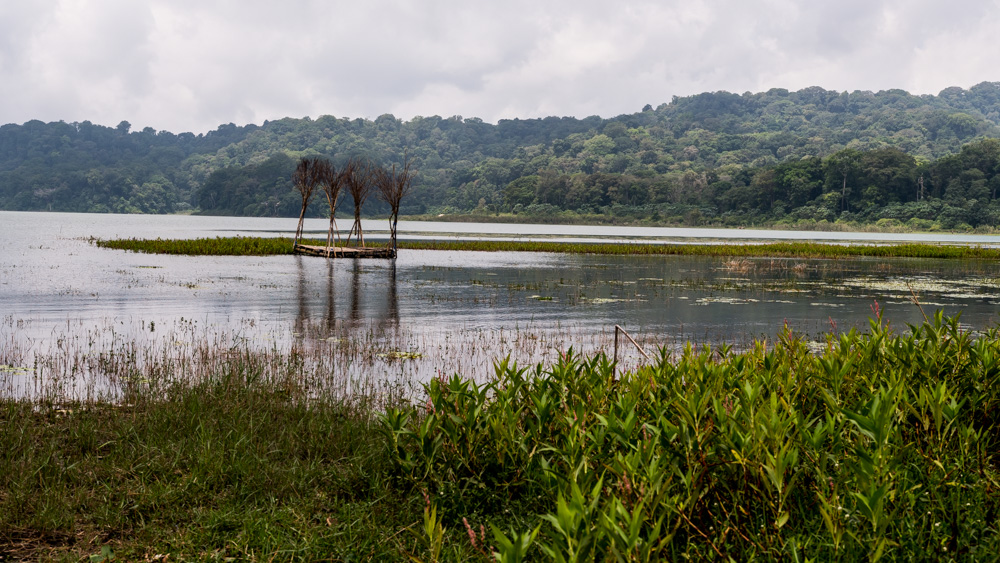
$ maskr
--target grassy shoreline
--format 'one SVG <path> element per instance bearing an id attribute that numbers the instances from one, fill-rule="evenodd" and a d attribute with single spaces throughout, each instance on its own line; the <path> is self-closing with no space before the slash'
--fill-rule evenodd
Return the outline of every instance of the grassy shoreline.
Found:
<path id="1" fill-rule="evenodd" d="M 866 333 L 829 334 L 823 351 L 811 352 L 804 341 L 786 332 L 743 353 L 690 347 L 676 356 L 664 353 L 645 367 L 621 374 L 605 356 L 578 357 L 568 350 L 557 363 L 520 368 L 501 361 L 485 383 L 445 374 L 429 382 L 416 401 L 364 395 L 316 395 L 293 367 L 268 378 L 256 355 L 219 349 L 199 378 L 181 381 L 162 371 L 133 374 L 125 402 L 55 403 L 0 399 L 0 559 L 73 561 L 113 554 L 118 561 L 235 560 L 491 561 L 497 552 L 503 561 L 588 559 L 855 560 L 988 560 L 1000 551 L 1000 337 L 995 330 L 976 336 L 962 330 L 956 319 L 937 318 L 896 335 L 878 318 Z M 296 352 L 284 359 L 294 367 Z"/>
<path id="2" fill-rule="evenodd" d="M 640 216 L 604 214 L 581 214 L 571 211 L 565 211 L 550 215 L 540 215 L 504 213 L 480 213 L 422 214 L 401 216 L 399 220 L 416 221 L 490 223 L 588 225 L 681 228 L 709 228 L 732 229 L 742 228 L 766 230 L 792 230 L 826 232 L 869 232 L 922 233 L 929 232 L 995 234 L 999 232 L 995 226 L 981 226 L 974 228 L 960 229 L 920 228 L 893 220 L 878 222 L 807 220 L 776 220 L 736 223 L 704 219 L 693 225 L 678 217 L 677 220 L 652 220 L 647 216 Z"/>
<path id="3" fill-rule="evenodd" d="M 400 250 L 497 251 L 618 255 L 667 255 L 741 257 L 818 258 L 883 257 L 994 260 L 1000 259 L 1000 249 L 968 245 L 948 245 L 909 243 L 889 244 L 832 244 L 812 242 L 797 242 L 710 244 L 587 243 L 574 243 L 535 241 L 400 241 L 398 246 Z M 287 238 L 245 237 L 219 237 L 194 239 L 90 239 L 93 244 L 105 248 L 155 254 L 219 256 L 255 256 L 292 254 L 292 240 Z M 326 241 L 310 240 L 305 243 L 323 245 Z"/>

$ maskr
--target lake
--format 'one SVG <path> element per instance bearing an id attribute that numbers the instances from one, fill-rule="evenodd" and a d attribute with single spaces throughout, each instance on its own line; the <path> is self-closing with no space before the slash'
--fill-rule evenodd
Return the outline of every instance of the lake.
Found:
<path id="1" fill-rule="evenodd" d="M 488 377 L 493 359 L 510 355 L 522 364 L 552 360 L 569 347 L 586 352 L 613 351 L 614 325 L 622 325 L 650 353 L 661 347 L 676 351 L 687 342 L 746 346 L 755 338 L 772 338 L 785 325 L 813 340 L 829 332 L 866 327 L 875 307 L 897 329 L 922 321 L 921 306 L 928 316 L 940 308 L 973 330 L 994 326 L 1000 307 L 1000 264 L 919 259 L 736 259 L 666 256 L 644 257 L 402 250 L 396 261 L 327 259 L 295 256 L 255 257 L 195 257 L 144 255 L 96 248 L 88 238 L 191 238 L 221 236 L 292 236 L 296 219 L 0 212 L 0 391 L 16 395 L 31 394 L 38 378 L 75 379 L 78 370 L 91 380 L 82 389 L 69 382 L 69 395 L 101 389 L 99 369 L 80 359 L 98 355 L 99 349 L 168 351 L 211 341 L 215 347 L 237 346 L 278 351 L 309 349 L 316 360 L 325 354 L 338 360 L 328 368 L 341 378 L 390 377 L 420 382 L 442 372 Z M 785 231 L 400 222 L 400 238 L 437 239 L 473 238 L 671 243 L 782 240 L 819 240 L 842 243 L 906 241 L 996 245 L 1000 237 L 979 235 L 847 233 Z M 365 221 L 366 238 L 384 237 L 387 221 Z M 307 237 L 325 234 L 326 220 L 306 221 Z M 636 349 L 620 348 L 624 366 L 643 360 Z"/>

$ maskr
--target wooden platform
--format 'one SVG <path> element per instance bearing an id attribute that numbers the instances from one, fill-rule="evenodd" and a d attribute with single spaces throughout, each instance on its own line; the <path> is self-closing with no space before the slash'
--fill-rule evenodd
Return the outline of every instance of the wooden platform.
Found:
<path id="1" fill-rule="evenodd" d="M 312 256 L 342 258 L 395 258 L 395 253 L 392 248 L 378 247 L 330 247 L 329 250 L 324 246 L 303 245 L 297 244 L 294 248 L 294 253 Z"/>

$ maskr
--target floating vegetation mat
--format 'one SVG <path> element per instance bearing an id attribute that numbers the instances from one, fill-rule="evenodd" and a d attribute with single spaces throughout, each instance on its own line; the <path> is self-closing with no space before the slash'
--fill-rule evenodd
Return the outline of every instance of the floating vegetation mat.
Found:
<path id="1" fill-rule="evenodd" d="M 992 278 L 975 278 L 943 280 L 919 276 L 906 278 L 862 277 L 856 277 L 845 279 L 839 283 L 844 287 L 860 289 L 876 292 L 895 297 L 910 296 L 914 294 L 941 296 L 956 299 L 1000 299 L 1000 279 Z"/>
<path id="2" fill-rule="evenodd" d="M 1000 260 L 1000 250 L 980 246 L 906 243 L 900 244 L 832 244 L 812 242 L 743 243 L 731 244 L 669 244 L 626 242 L 614 243 L 577 243 L 534 241 L 404 241 L 398 241 L 398 249 L 422 250 L 532 252 L 617 255 L 669 255 L 743 257 L 726 263 L 726 267 L 733 271 L 746 273 L 759 269 L 788 269 L 794 271 L 805 271 L 803 264 L 791 264 L 784 260 L 748 260 L 744 258 L 833 258 L 856 257 L 903 257 L 949 259 Z M 276 237 L 220 237 L 195 239 L 91 239 L 99 247 L 148 253 L 194 255 L 281 255 L 293 253 L 291 239 Z M 304 240 L 303 244 L 326 245 L 324 240 Z"/>
<path id="3" fill-rule="evenodd" d="M 697 298 L 696 303 L 700 305 L 706 305 L 714 303 L 719 303 L 733 305 L 745 305 L 759 302 L 759 300 L 750 298 L 742 298 L 718 296 L 710 296 L 710 297 Z"/>

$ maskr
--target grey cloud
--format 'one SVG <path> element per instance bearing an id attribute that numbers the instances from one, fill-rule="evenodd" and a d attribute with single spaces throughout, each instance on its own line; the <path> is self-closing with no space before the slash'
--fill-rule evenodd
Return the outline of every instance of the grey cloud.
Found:
<path id="1" fill-rule="evenodd" d="M 56 6 L 55 1 L 21 2 L 14 1 L 0 3 L 0 72 L 11 72 L 15 67 L 20 66 L 26 58 L 26 49 L 28 40 L 51 18 Z"/>
<path id="2" fill-rule="evenodd" d="M 784 0 L 600 1 L 596 0 L 537 2 L 526 0 L 482 3 L 451 0 L 403 1 L 237 0 L 55 0 L 30 4 L 15 2 L 0 6 L 0 122 L 64 119 L 113 124 L 127 118 L 136 128 L 207 131 L 222 123 L 329 114 L 352 117 L 393 113 L 402 118 L 430 114 L 477 116 L 487 119 L 557 115 L 615 115 L 668 101 L 671 96 L 718 90 L 796 89 L 813 85 L 834 89 L 919 88 L 923 93 L 995 79 L 987 38 L 1000 17 L 997 2 L 900 0 L 818 3 Z M 940 64 L 960 57 L 961 65 Z"/>

